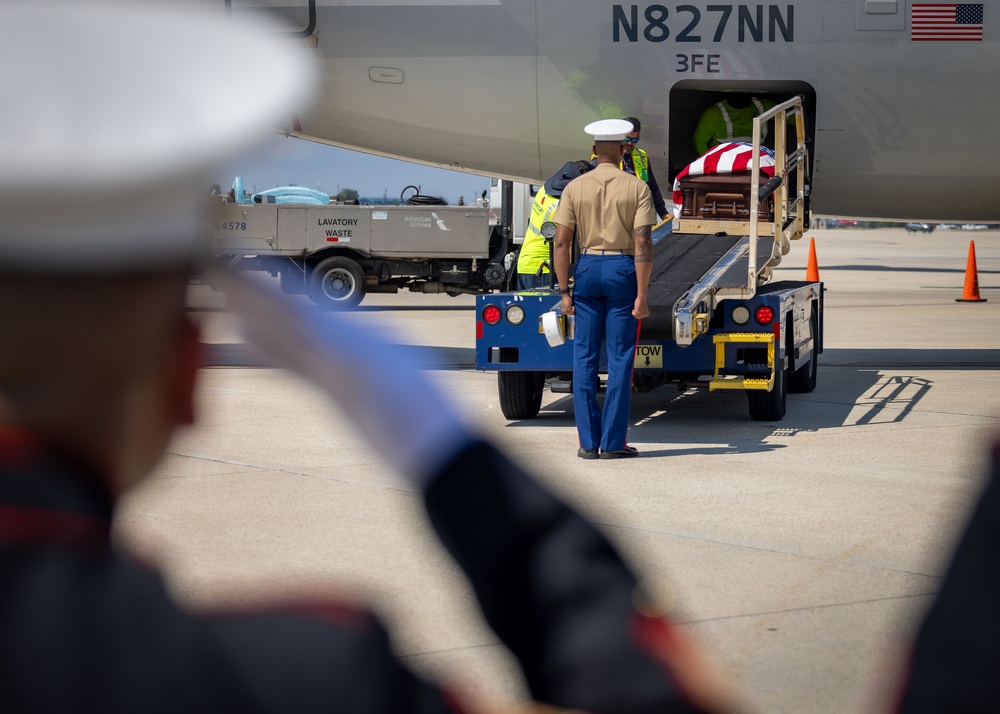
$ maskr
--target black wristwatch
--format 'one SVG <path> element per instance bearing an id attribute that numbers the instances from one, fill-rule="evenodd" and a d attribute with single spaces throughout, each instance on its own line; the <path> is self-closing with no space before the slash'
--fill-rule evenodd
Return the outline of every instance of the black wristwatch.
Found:
<path id="1" fill-rule="evenodd" d="M 559 292 L 560 295 L 570 295 L 570 291 L 569 287 L 564 289 L 560 289 Z"/>

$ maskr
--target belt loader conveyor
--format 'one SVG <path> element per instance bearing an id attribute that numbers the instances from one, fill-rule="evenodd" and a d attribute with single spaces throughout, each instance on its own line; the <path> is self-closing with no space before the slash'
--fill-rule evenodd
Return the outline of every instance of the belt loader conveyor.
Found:
<path id="1" fill-rule="evenodd" d="M 822 352 L 823 296 L 821 282 L 770 281 L 772 270 L 789 250 L 790 242 L 801 237 L 808 222 L 806 178 L 808 174 L 801 97 L 776 106 L 755 120 L 754 136 L 759 136 L 759 122 L 774 118 L 777 126 L 785 126 L 786 113 L 795 118 L 798 148 L 786 154 L 783 131 L 775 137 L 775 177 L 760 179 L 759 140 L 754 142 L 752 166 L 745 183 L 734 187 L 743 203 L 740 214 L 750 219 L 718 219 L 709 210 L 700 215 L 683 214 L 672 224 L 653 227 L 653 263 L 647 295 L 650 315 L 641 322 L 633 363 L 633 387 L 641 392 L 672 383 L 682 390 L 693 388 L 741 390 L 747 394 L 751 418 L 768 422 L 784 417 L 786 392 L 810 392 L 816 386 L 817 356 Z M 540 409 L 543 390 L 573 391 L 573 319 L 561 316 L 561 297 L 551 288 L 477 297 L 476 368 L 497 371 L 501 412 L 509 419 L 534 418 Z M 607 361 L 600 355 L 602 372 Z M 758 214 L 772 219 L 758 221 Z M 736 185 L 744 179 L 734 176 Z"/>
<path id="2" fill-rule="evenodd" d="M 723 234 L 671 233 L 654 245 L 653 267 L 647 295 L 651 315 L 643 321 L 643 337 L 671 339 L 681 345 L 689 345 L 698 334 L 702 334 L 717 305 L 716 296 L 722 288 L 728 292 L 745 289 L 750 236 Z M 770 248 L 773 240 L 769 234 L 757 237 L 757 274 L 763 277 L 774 264 Z"/>

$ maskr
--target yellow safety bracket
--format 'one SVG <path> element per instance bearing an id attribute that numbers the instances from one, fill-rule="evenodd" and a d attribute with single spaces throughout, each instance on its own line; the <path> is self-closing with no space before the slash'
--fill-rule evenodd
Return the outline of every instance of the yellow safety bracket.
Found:
<path id="1" fill-rule="evenodd" d="M 712 379 L 709 384 L 710 391 L 721 389 L 765 390 L 769 391 L 773 388 L 775 377 L 775 338 L 773 333 L 730 333 L 713 335 L 713 341 L 716 347 L 715 371 Z M 767 366 L 771 374 L 769 379 L 749 378 L 738 375 L 720 375 L 725 369 L 725 346 L 728 343 L 761 344 L 767 343 Z"/>
<path id="2" fill-rule="evenodd" d="M 699 336 L 708 332 L 709 326 L 710 315 L 702 313 L 698 313 L 693 316 L 692 325 L 693 338 L 697 338 Z"/>

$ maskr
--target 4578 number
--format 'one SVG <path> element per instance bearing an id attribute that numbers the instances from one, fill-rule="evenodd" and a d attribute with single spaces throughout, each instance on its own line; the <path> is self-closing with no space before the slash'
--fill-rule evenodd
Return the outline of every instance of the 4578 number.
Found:
<path id="1" fill-rule="evenodd" d="M 246 222 L 231 221 L 229 222 L 215 222 L 215 231 L 244 231 L 248 228 Z"/>

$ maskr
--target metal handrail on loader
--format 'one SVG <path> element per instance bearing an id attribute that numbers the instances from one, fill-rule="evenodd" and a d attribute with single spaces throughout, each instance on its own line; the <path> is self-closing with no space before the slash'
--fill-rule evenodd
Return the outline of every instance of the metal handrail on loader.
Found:
<path id="1" fill-rule="evenodd" d="M 698 336 L 706 333 L 711 313 L 724 298 L 751 299 L 756 293 L 757 287 L 769 281 L 773 269 L 790 249 L 790 241 L 801 238 L 809 222 L 805 216 L 806 166 L 808 155 L 805 144 L 803 97 L 797 96 L 773 108 L 754 119 L 751 170 L 750 213 L 748 221 L 702 221 L 683 219 L 676 222 L 675 231 L 682 233 L 708 234 L 723 231 L 733 234 L 745 234 L 741 241 L 695 283 L 673 306 L 674 338 L 679 347 L 691 345 Z M 775 130 L 775 176 L 760 186 L 760 126 L 773 117 L 780 130 Z M 771 223 L 758 224 L 760 202 L 765 200 L 775 194 L 775 207 Z M 773 237 L 770 257 L 758 268 L 758 245 L 763 233 Z M 786 127 L 789 113 L 795 118 L 797 150 L 787 155 Z M 747 262 L 746 285 L 728 278 L 745 258 Z M 795 197 L 790 200 L 789 177 L 795 168 Z"/>
<path id="2" fill-rule="evenodd" d="M 807 155 L 804 138 L 804 120 L 801 95 L 780 105 L 754 119 L 753 126 L 754 135 L 751 174 L 750 229 L 748 259 L 748 279 L 746 291 L 721 288 L 715 293 L 717 298 L 734 293 L 744 298 L 755 296 L 757 285 L 768 282 L 773 268 L 790 249 L 790 240 L 800 239 L 805 230 L 805 179 Z M 777 371 L 775 335 L 768 333 L 718 334 L 713 337 L 716 350 L 715 372 L 709 386 L 710 390 L 731 389 L 770 391 L 774 386 Z M 765 379 L 736 375 L 726 376 L 722 374 L 725 367 L 725 347 L 727 343 L 764 343 L 767 349 L 766 369 L 769 376 Z M 758 274 L 757 266 L 758 212 L 760 202 L 776 193 L 774 216 L 772 256 Z M 760 124 L 775 116 L 775 176 L 760 187 Z M 795 153 L 786 155 L 786 113 L 790 109 L 795 119 L 797 145 Z M 796 194 L 794 199 L 789 200 L 788 182 L 791 164 L 796 170 Z"/>
<path id="3" fill-rule="evenodd" d="M 747 282 L 746 289 L 719 288 L 716 298 L 731 297 L 749 298 L 755 296 L 757 286 L 770 280 L 771 271 L 790 249 L 790 241 L 801 238 L 805 230 L 805 182 L 807 154 L 805 135 L 803 100 L 801 95 L 777 105 L 753 120 L 753 150 L 751 168 L 751 180 Z M 762 270 L 758 272 L 759 205 L 772 194 L 775 194 L 773 217 L 773 243 L 771 257 Z M 760 183 L 760 148 L 761 124 L 775 118 L 775 173 L 762 190 Z M 796 132 L 796 149 L 791 155 L 787 154 L 786 129 L 788 112 L 794 117 Z M 789 174 L 795 168 L 795 199 L 789 199 Z"/>

